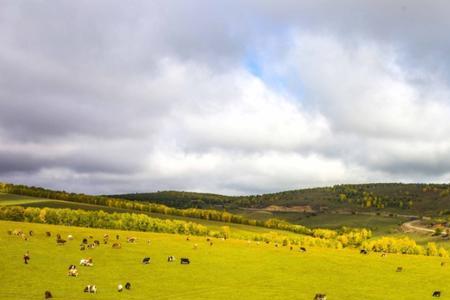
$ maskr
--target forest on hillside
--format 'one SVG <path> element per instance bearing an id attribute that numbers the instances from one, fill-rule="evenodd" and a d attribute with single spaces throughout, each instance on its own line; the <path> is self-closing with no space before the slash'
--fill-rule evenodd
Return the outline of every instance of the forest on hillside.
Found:
<path id="1" fill-rule="evenodd" d="M 158 203 L 179 208 L 211 208 L 215 207 L 230 208 L 244 207 L 257 208 L 263 208 L 273 204 L 286 206 L 301 205 L 310 205 L 317 208 L 321 206 L 340 207 L 347 207 L 363 209 L 383 209 L 387 208 L 418 211 L 433 211 L 442 214 L 448 214 L 447 208 L 450 203 L 450 184 L 413 184 L 391 183 L 376 183 L 374 184 L 349 184 L 326 187 L 303 189 L 258 195 L 238 196 L 230 196 L 207 193 L 199 193 L 180 191 L 161 191 L 150 193 L 138 193 L 111 195 L 111 197 Z"/>

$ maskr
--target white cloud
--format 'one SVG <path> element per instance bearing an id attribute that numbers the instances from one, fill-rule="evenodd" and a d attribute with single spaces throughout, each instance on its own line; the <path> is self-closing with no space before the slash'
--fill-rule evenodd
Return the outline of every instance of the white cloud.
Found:
<path id="1" fill-rule="evenodd" d="M 450 172 L 450 122 L 450 93 L 447 66 L 440 55 L 449 49 L 447 36 L 439 33 L 439 25 L 426 23 L 435 35 L 427 35 L 400 16 L 408 13 L 412 20 L 426 21 L 430 18 L 423 15 L 417 0 L 402 8 L 398 3 L 346 1 L 345 5 L 327 4 L 327 10 L 313 2 L 281 2 L 276 4 L 232 1 L 225 6 L 201 2 L 205 18 L 198 18 L 190 3 L 138 3 L 134 6 L 97 5 L 86 2 L 75 8 L 68 2 L 51 9 L 43 4 L 25 5 L 8 4 L 0 14 L 0 141 L 0 179 L 79 191 L 108 193 L 173 189 L 197 190 L 238 194 L 349 182 L 386 181 L 446 181 Z M 261 67 L 261 74 L 253 75 L 244 62 L 249 56 Z M 348 6 L 355 6 L 365 18 L 348 18 Z M 443 28 L 449 21 L 439 15 Z M 446 11 L 435 5 L 430 11 Z M 398 28 L 407 28 L 404 36 Z"/>

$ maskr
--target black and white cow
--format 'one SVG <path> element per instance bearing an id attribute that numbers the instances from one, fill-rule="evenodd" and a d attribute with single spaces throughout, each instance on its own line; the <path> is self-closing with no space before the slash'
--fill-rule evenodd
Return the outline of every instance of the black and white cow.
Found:
<path id="1" fill-rule="evenodd" d="M 441 295 L 441 291 L 434 291 L 432 295 L 434 297 L 440 297 Z"/>
<path id="2" fill-rule="evenodd" d="M 97 289 L 95 285 L 88 285 L 84 288 L 84 292 L 87 293 L 96 293 L 97 291 Z"/>
<path id="3" fill-rule="evenodd" d="M 190 264 L 190 262 L 189 258 L 181 258 L 180 261 L 181 264 Z"/>
<path id="4" fill-rule="evenodd" d="M 70 265 L 68 269 L 68 276 L 75 277 L 79 276 L 78 275 L 78 270 L 77 270 L 75 265 Z"/>

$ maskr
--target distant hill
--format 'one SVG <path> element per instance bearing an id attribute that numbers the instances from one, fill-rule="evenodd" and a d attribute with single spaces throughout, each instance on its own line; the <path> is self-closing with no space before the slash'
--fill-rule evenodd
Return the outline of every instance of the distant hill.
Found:
<path id="1" fill-rule="evenodd" d="M 348 184 L 329 187 L 302 189 L 259 195 L 237 196 L 230 196 L 206 193 L 199 193 L 179 191 L 163 191 L 151 193 L 138 193 L 115 195 L 109 195 L 112 197 L 159 203 L 174 207 L 185 208 L 189 207 L 210 208 L 235 208 L 239 207 L 256 208 L 264 208 L 271 205 L 288 206 L 309 206 L 318 211 L 326 209 L 379 210 L 419 214 L 450 214 L 450 184 L 413 184 L 391 183 L 375 183 L 373 184 Z"/>

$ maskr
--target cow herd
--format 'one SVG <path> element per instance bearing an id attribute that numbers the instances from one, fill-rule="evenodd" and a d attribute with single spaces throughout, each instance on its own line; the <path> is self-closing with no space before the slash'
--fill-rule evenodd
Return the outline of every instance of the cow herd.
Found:
<path id="1" fill-rule="evenodd" d="M 80 251 L 83 251 L 87 249 L 93 249 L 100 246 L 100 241 L 92 239 L 95 238 L 91 235 L 86 238 L 82 238 L 80 246 Z M 74 235 L 69 234 L 65 240 L 59 233 L 55 235 L 56 239 L 56 245 L 60 246 L 65 245 L 69 241 L 74 240 Z M 79 265 L 83 267 L 93 267 L 94 263 L 92 257 L 89 257 L 80 259 Z M 8 230 L 8 235 L 16 235 L 28 241 L 28 237 L 20 228 L 15 230 Z M 67 275 L 70 277 L 78 277 L 79 273 L 76 265 L 72 264 L 68 267 Z M 91 284 L 84 287 L 83 292 L 88 293 L 97 293 L 97 289 L 96 285 Z M 125 285 L 118 284 L 117 291 L 120 292 L 131 289 L 131 283 L 126 281 Z M 122 247 L 119 241 L 121 236 L 116 235 L 116 241 L 111 245 L 112 249 L 121 249 Z M 23 256 L 24 264 L 29 264 L 31 258 L 28 250 Z M 54 297 L 51 291 L 47 290 L 44 293 L 44 299 L 50 299 Z M 189 258 L 184 257 L 180 258 L 180 264 L 190 264 Z M 126 237 L 127 243 L 136 243 L 137 239 L 136 237 Z M 146 256 L 142 260 L 142 264 L 150 264 L 151 258 Z M 106 234 L 103 237 L 103 243 L 108 244 L 110 235 Z M 174 255 L 167 256 L 167 262 L 173 262 L 176 260 Z M 52 237 L 52 233 L 49 231 L 45 232 L 46 237 Z M 35 233 L 31 230 L 29 234 L 30 237 Z M 150 244 L 150 240 L 148 240 L 146 244 Z M 91 243 L 90 240 L 94 240 Z"/>
<path id="2" fill-rule="evenodd" d="M 83 238 L 80 245 L 80 250 L 83 251 L 87 249 L 93 249 L 100 246 L 100 240 L 94 240 L 90 242 L 93 238 L 90 234 L 89 238 Z M 26 241 L 30 237 L 34 235 L 34 233 L 31 229 L 28 233 L 29 237 L 20 229 L 8 230 L 8 234 L 13 235 L 17 235 Z M 60 234 L 56 234 L 56 244 L 59 246 L 65 245 L 69 241 L 75 240 L 74 239 L 73 235 L 69 234 L 64 240 Z M 94 267 L 93 259 L 90 257 L 80 259 L 79 265 L 83 267 Z M 76 265 L 71 264 L 68 269 L 68 276 L 73 277 L 78 277 L 79 274 Z M 91 284 L 84 287 L 83 292 L 88 293 L 97 293 L 97 289 L 96 285 Z M 131 283 L 126 281 L 125 285 L 118 284 L 117 291 L 120 292 L 131 289 Z M 120 237 L 117 233 L 116 237 L 116 241 L 111 244 L 111 249 L 121 249 Z M 326 300 L 327 298 L 326 294 L 319 293 L 315 295 L 314 300 Z M 30 258 L 30 254 L 27 250 L 23 256 L 24 264 L 29 264 Z M 126 237 L 126 243 L 136 243 L 137 239 L 136 237 Z M 151 263 L 151 258 L 147 256 L 142 259 L 142 264 L 147 265 Z M 186 257 L 182 257 L 180 260 L 180 264 L 190 264 L 190 259 Z M 44 299 L 50 299 L 54 297 L 51 292 L 47 290 L 44 294 Z M 103 244 L 109 244 L 109 235 L 105 234 L 103 237 Z M 432 293 L 432 297 L 441 297 L 441 291 L 437 290 Z M 176 262 L 175 256 L 171 255 L 167 257 L 167 262 Z M 364 249 L 360 249 L 360 254 L 367 255 L 369 250 Z M 307 251 L 305 247 L 299 247 L 299 252 L 305 252 Z M 403 272 L 403 267 L 397 267 L 396 272 Z M 205 240 L 212 246 L 213 244 L 209 237 Z M 48 231 L 44 233 L 48 237 L 52 236 L 51 232 Z M 197 249 L 199 245 L 195 243 L 192 249 Z M 387 256 L 387 253 L 382 253 L 381 257 Z M 443 261 L 441 264 L 442 267 L 447 264 Z M 189 236 L 185 240 L 190 241 Z M 148 240 L 146 244 L 150 244 L 150 240 Z M 293 250 L 292 245 L 289 250 Z M 278 247 L 276 243 L 274 247 Z"/>

